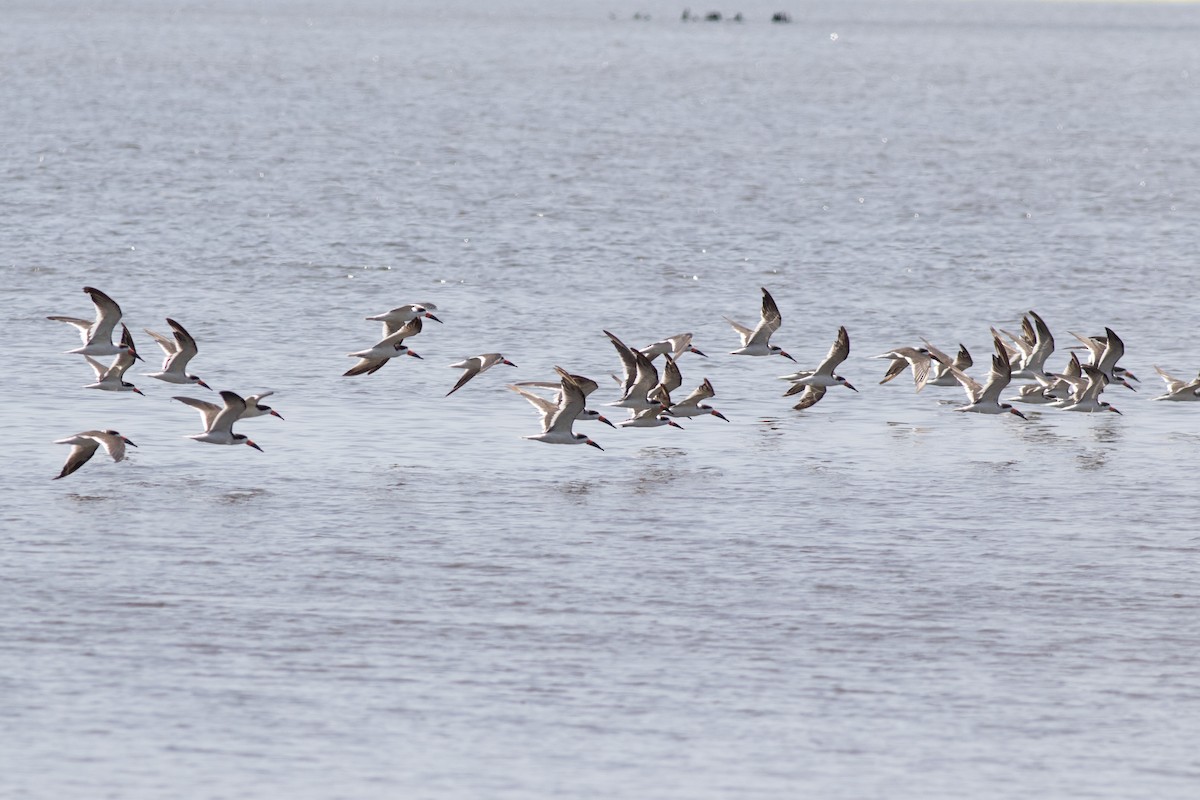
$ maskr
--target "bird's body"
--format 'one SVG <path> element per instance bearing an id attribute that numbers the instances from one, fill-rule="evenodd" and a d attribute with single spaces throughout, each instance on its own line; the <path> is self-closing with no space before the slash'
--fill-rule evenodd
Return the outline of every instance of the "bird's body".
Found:
<path id="1" fill-rule="evenodd" d="M 498 364 L 504 364 L 515 367 L 516 365 L 499 353 L 488 353 L 469 358 L 462 361 L 449 365 L 451 368 L 462 369 L 464 372 L 451 390 L 447 392 L 446 397 L 454 393 L 479 374 Z"/>
<path id="2" fill-rule="evenodd" d="M 441 323 L 440 319 L 431 313 L 438 307 L 431 303 L 420 303 L 418 304 L 407 304 L 376 315 L 367 317 L 366 320 L 383 322 L 384 328 L 383 336 L 388 337 L 404 324 L 417 319 L 428 319 Z"/>
<path id="3" fill-rule="evenodd" d="M 127 346 L 123 351 L 117 354 L 112 363 L 107 367 L 90 356 L 83 356 L 93 370 L 95 377 L 95 382 L 84 387 L 106 391 L 143 393 L 133 384 L 124 380 L 124 376 L 135 360 L 135 352 Z M 131 341 L 128 330 L 123 326 L 123 341 Z"/>
<path id="4" fill-rule="evenodd" d="M 262 449 L 245 435 L 235 433 L 231 430 L 234 423 L 246 412 L 246 402 L 242 397 L 231 391 L 220 391 L 223 406 L 187 397 L 176 397 L 172 398 L 199 410 L 204 421 L 205 429 L 203 433 L 190 435 L 186 437 L 202 442 L 223 445 L 235 445 L 244 444 L 261 451 Z"/>
<path id="5" fill-rule="evenodd" d="M 1140 382 L 1133 373 L 1117 364 L 1120 358 L 1124 355 L 1125 347 L 1123 340 L 1110 328 L 1106 327 L 1104 336 L 1087 337 L 1072 333 L 1087 349 L 1091 357 L 1089 365 L 1102 372 L 1109 382 L 1118 383 L 1133 391 L 1137 391 L 1128 381 Z"/>
<path id="6" fill-rule="evenodd" d="M 1200 375 L 1189 381 L 1177 379 L 1155 364 L 1154 369 L 1163 379 L 1166 385 L 1166 393 L 1151 399 L 1158 401 L 1195 401 L 1200 400 Z"/>
<path id="7" fill-rule="evenodd" d="M 1099 369 L 1086 364 L 1083 368 L 1084 377 L 1082 382 L 1069 400 L 1060 405 L 1063 410 L 1070 411 L 1088 413 L 1110 412 L 1120 414 L 1122 413 L 1107 402 L 1100 400 L 1100 394 L 1111 380 Z"/>
<path id="8" fill-rule="evenodd" d="M 631 417 L 615 424 L 619 427 L 637 427 L 642 428 L 668 426 L 682 429 L 683 428 L 660 409 L 652 408 L 647 408 L 639 410 L 631 410 Z"/>
<path id="9" fill-rule="evenodd" d="M 664 410 L 669 409 L 672 405 L 670 394 L 682 385 L 682 376 L 677 364 L 670 355 L 664 354 L 664 367 L 659 381 L 653 389 L 648 393 L 648 397 L 658 399 Z"/>
<path id="10" fill-rule="evenodd" d="M 659 373 L 649 358 L 639 351 L 630 348 L 611 332 L 603 331 L 609 338 L 621 359 L 623 367 L 623 377 L 620 381 L 622 386 L 622 395 L 619 400 L 607 405 L 639 411 L 650 409 L 661 411 L 663 407 L 662 400 L 651 395 L 660 383 Z"/>
<path id="11" fill-rule="evenodd" d="M 844 378 L 835 374 L 835 369 L 846 360 L 850 351 L 850 344 L 847 329 L 842 325 L 834 342 L 824 359 L 815 370 L 797 372 L 780 378 L 790 381 L 794 384 L 785 396 L 797 393 L 804 387 L 822 387 L 843 386 L 857 392 L 854 386 Z"/>
<path id="12" fill-rule="evenodd" d="M 603 451 L 601 446 L 584 435 L 573 432 L 573 424 L 585 407 L 585 392 L 571 374 L 555 366 L 555 370 L 561 377 L 560 401 L 555 411 L 548 415 L 543 415 L 543 430 L 539 433 L 522 438 L 553 444 L 587 444 Z"/>
<path id="13" fill-rule="evenodd" d="M 369 349 L 346 354 L 350 357 L 354 357 L 360 360 L 342 375 L 343 377 L 374 373 L 383 367 L 391 358 L 404 355 L 420 359 L 419 355 L 403 344 L 404 340 L 421 332 L 422 326 L 421 317 L 416 317 L 400 325 Z M 389 325 L 385 322 L 385 328 Z"/>
<path id="14" fill-rule="evenodd" d="M 639 351 L 653 361 L 663 355 L 669 355 L 676 359 L 685 352 L 690 352 L 708 358 L 705 354 L 691 344 L 693 334 L 689 332 L 676 335 L 654 343 Z"/>
<path id="15" fill-rule="evenodd" d="M 792 357 L 780 347 L 770 344 L 770 337 L 781 327 L 782 319 L 775 301 L 766 288 L 762 287 L 762 304 L 760 321 L 753 330 L 726 317 L 724 318 L 739 335 L 742 341 L 742 347 L 730 354 L 757 356 L 779 355 L 794 361 Z"/>
<path id="16" fill-rule="evenodd" d="M 1077 387 L 1077 382 L 1083 379 L 1082 366 L 1076 354 L 1071 353 L 1067 368 L 1063 373 L 1047 373 L 1042 377 L 1038 378 L 1036 383 L 1020 387 L 1017 397 L 1008 398 L 1009 401 L 1058 407 L 1068 404 Z"/>
<path id="17" fill-rule="evenodd" d="M 561 382 L 526 382 L 507 386 L 508 388 L 524 397 L 540 413 L 543 430 L 549 429 L 550 422 L 564 401 L 564 395 Z M 583 408 L 578 413 L 574 421 L 583 421 L 594 420 L 613 427 L 612 422 L 598 412 L 591 409 Z M 573 375 L 571 377 L 582 392 L 585 398 L 598 387 L 596 382 L 583 376 Z M 556 390 L 553 399 L 549 399 L 527 390 L 526 386 L 551 389 Z"/>
<path id="18" fill-rule="evenodd" d="M 1038 405 L 1052 405 L 1063 399 L 1063 395 L 1057 394 L 1057 388 L 1061 382 L 1057 377 L 1050 377 L 1036 383 L 1024 385 L 1020 387 L 1016 396 L 1007 398 L 1007 401 Z"/>
<path id="19" fill-rule="evenodd" d="M 186 367 L 198 351 L 194 338 L 175 320 L 167 318 L 167 322 L 173 333 L 173 337 L 169 338 L 152 330 L 144 329 L 160 346 L 165 356 L 161 370 L 156 373 L 146 373 L 147 376 L 175 384 L 195 384 L 208 388 L 212 388 L 197 376 L 186 373 Z"/>
<path id="20" fill-rule="evenodd" d="M 1002 343 L 996 340 L 996 347 L 999 352 L 993 356 L 993 362 L 987 384 L 982 386 L 976 381 L 957 368 L 950 368 L 966 392 L 968 403 L 955 409 L 959 411 L 986 414 L 997 414 L 1010 413 L 1025 419 L 1024 414 L 1006 402 L 1001 402 L 999 396 L 1011 381 L 1011 361 L 1003 354 Z"/>
<path id="21" fill-rule="evenodd" d="M 891 363 L 884 377 L 879 383 L 884 384 L 892 380 L 907 368 L 911 368 L 916 391 L 920 392 L 927 384 L 933 359 L 929 348 L 899 347 L 871 358 L 890 359 Z"/>
<path id="22" fill-rule="evenodd" d="M 930 366 L 925 385 L 940 386 L 958 386 L 959 382 L 948 369 L 951 365 L 964 372 L 973 365 L 973 359 L 965 345 L 960 343 L 956 356 L 952 359 L 945 353 L 934 346 L 927 340 L 923 340 L 926 349 L 930 356 Z"/>
<path id="23" fill-rule="evenodd" d="M 712 415 L 724 420 L 728 421 L 724 415 L 709 405 L 702 403 L 706 399 L 716 396 L 710 381 L 706 377 L 701 385 L 682 401 L 671 405 L 667 412 L 673 417 L 695 417 L 705 415 Z"/>
<path id="24" fill-rule="evenodd" d="M 267 415 L 274 416 L 281 419 L 284 419 L 280 413 L 271 407 L 261 403 L 261 400 L 273 394 L 273 391 L 268 391 L 255 395 L 250 395 L 245 397 L 246 408 L 239 417 L 243 419 Z"/>
<path id="25" fill-rule="evenodd" d="M 72 445 L 72 450 L 55 481 L 71 474 L 79 469 L 92 458 L 101 445 L 116 463 L 125 459 L 126 445 L 138 446 L 115 430 L 93 430 L 79 433 L 69 437 L 55 441 L 55 443 Z"/>
<path id="26" fill-rule="evenodd" d="M 61 316 L 50 316 L 46 319 L 64 322 L 76 328 L 80 334 L 83 343 L 82 347 L 67 351 L 69 353 L 97 357 L 120 355 L 132 350 L 134 357 L 137 358 L 136 349 L 124 342 L 117 345 L 112 344 L 112 335 L 122 316 L 121 307 L 102 291 L 91 287 L 84 287 L 83 291 L 89 295 L 96 309 L 96 319 L 90 320 Z"/>
<path id="27" fill-rule="evenodd" d="M 1009 335 L 1018 349 L 1018 359 L 1012 363 L 1012 375 L 1013 379 L 1026 379 L 1039 380 L 1047 377 L 1045 366 L 1047 360 L 1054 350 L 1055 342 L 1053 335 L 1044 321 L 1037 313 L 1031 310 L 1022 319 L 1022 335 L 1018 337 Z"/>

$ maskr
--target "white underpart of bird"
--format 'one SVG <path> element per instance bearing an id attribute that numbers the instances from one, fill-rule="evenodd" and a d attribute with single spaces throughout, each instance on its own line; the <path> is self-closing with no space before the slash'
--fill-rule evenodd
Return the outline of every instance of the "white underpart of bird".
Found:
<path id="1" fill-rule="evenodd" d="M 194 408 L 200 412 L 205 426 L 205 431 L 200 434 L 189 435 L 185 437 L 202 442 L 223 445 L 235 445 L 244 444 L 262 452 L 260 447 L 245 435 L 234 433 L 232 429 L 233 424 L 242 416 L 246 409 L 246 402 L 242 397 L 231 391 L 220 391 L 223 405 L 219 406 L 213 403 L 192 398 L 179 396 L 173 398 Z"/>
<path id="2" fill-rule="evenodd" d="M 194 384 L 211 389 L 211 387 L 197 376 L 186 373 L 186 367 L 199 350 L 194 339 L 176 320 L 167 317 L 166 321 L 173 332 L 173 337 L 169 338 L 149 329 L 144 329 L 158 344 L 164 352 L 164 359 L 161 370 L 156 373 L 146 373 L 144 375 L 175 384 Z"/>
<path id="3" fill-rule="evenodd" d="M 55 441 L 55 443 L 72 445 L 72 449 L 56 480 L 71 474 L 79 469 L 92 458 L 98 448 L 102 446 L 115 463 L 125 459 L 126 445 L 138 446 L 115 430 L 93 430 L 79 433 L 69 437 Z"/>
<path id="4" fill-rule="evenodd" d="M 723 317 L 738 334 L 742 342 L 742 347 L 730 353 L 739 355 L 760 356 L 779 355 L 795 361 L 788 353 L 778 346 L 770 344 L 770 338 L 781 327 L 782 318 L 776 303 L 771 295 L 765 287 L 760 287 L 763 295 L 759 322 L 753 330 L 727 317 Z"/>
<path id="5" fill-rule="evenodd" d="M 637 427 L 641 428 L 667 426 L 683 428 L 660 409 L 651 408 L 636 410 L 631 410 L 631 417 L 615 424 L 619 427 Z"/>

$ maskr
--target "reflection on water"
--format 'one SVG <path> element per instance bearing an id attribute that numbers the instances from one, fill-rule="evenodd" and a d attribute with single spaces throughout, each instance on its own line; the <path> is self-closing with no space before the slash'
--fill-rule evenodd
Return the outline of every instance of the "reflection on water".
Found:
<path id="1" fill-rule="evenodd" d="M 1107 466 L 1111 450 L 1096 448 L 1098 449 L 1089 449 L 1080 451 L 1075 458 L 1078 466 L 1081 470 L 1092 471 L 1101 469 Z"/>
<path id="2" fill-rule="evenodd" d="M 237 504 L 246 503 L 257 499 L 271 496 L 272 493 L 263 488 L 254 488 L 250 489 L 227 491 L 218 497 L 220 501 L 227 504 Z"/>
<path id="3" fill-rule="evenodd" d="M 86 495 L 75 493 L 69 493 L 65 496 L 77 502 L 103 502 L 112 500 L 115 498 L 103 495 Z"/>

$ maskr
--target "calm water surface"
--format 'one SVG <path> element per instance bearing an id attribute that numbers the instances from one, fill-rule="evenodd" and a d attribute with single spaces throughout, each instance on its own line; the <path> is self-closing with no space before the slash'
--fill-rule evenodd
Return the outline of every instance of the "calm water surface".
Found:
<path id="1" fill-rule="evenodd" d="M 19 798 L 1029 798 L 1194 798 L 1200 790 L 1200 540 L 1194 467 L 1200 446 L 1200 405 L 1155 403 L 1154 363 L 1185 376 L 1200 368 L 1194 276 L 1200 245 L 1200 9 L 1188 6 L 1001 3 L 802 3 L 787 27 L 766 22 L 778 4 L 747 3 L 744 24 L 682 24 L 672 3 L 156 3 L 8 3 L 0 27 L 1 312 L 6 324 L 0 543 L 0 796 Z M 982 362 L 992 324 L 1013 330 L 1030 307 L 1044 315 L 1064 349 L 1075 332 L 1119 331 L 1142 390 L 1107 393 L 1124 416 L 1039 413 L 1028 421 L 952 413 L 961 391 L 877 383 L 883 367 L 866 356 L 927 336 L 947 350 L 964 341 Z M 617 362 L 602 328 L 639 345 L 688 329 L 711 358 L 682 357 L 685 388 L 711 378 L 722 413 L 674 429 L 616 430 L 581 422 L 606 452 L 525 442 L 537 419 L 505 382 L 548 378 L 555 363 L 601 380 L 604 403 Z M 113 295 L 151 363 L 158 357 L 142 330 L 176 317 L 201 343 L 192 369 L 221 390 L 266 391 L 283 416 L 239 423 L 266 452 L 192 443 L 200 418 L 170 397 L 193 392 L 129 373 L 147 396 L 90 392 L 72 331 L 46 314 L 90 315 L 84 284 Z M 846 324 L 854 348 L 842 371 L 862 392 L 834 391 L 804 414 L 780 396 L 790 361 L 725 356 L 737 343 L 721 315 L 753 323 L 766 285 L 785 317 L 775 341 L 811 367 Z M 378 332 L 364 317 L 412 300 L 436 302 L 442 320 L 410 343 L 422 355 L 358 380 L 338 377 Z M 116 427 L 140 445 L 125 464 L 98 459 L 70 478 L 51 482 L 67 453 L 52 440 L 92 427 Z M 453 360 L 490 350 L 512 359 L 447 399 Z"/>

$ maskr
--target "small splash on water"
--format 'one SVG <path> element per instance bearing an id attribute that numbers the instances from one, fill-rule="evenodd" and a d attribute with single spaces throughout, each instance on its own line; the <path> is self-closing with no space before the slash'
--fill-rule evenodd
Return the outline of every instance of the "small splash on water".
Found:
<path id="1" fill-rule="evenodd" d="M 590 482 L 579 480 L 573 480 L 557 485 L 557 491 L 573 503 L 583 505 L 588 501 L 592 488 Z"/>
<path id="2" fill-rule="evenodd" d="M 1002 473 L 1011 471 L 1021 463 L 1013 459 L 1004 461 L 975 461 L 971 462 L 973 466 L 979 469 L 995 473 Z"/>
<path id="3" fill-rule="evenodd" d="M 674 483 L 687 474 L 684 471 L 662 467 L 652 467 L 639 474 L 632 492 L 637 495 L 645 495 Z"/>
<path id="4" fill-rule="evenodd" d="M 888 421 L 886 424 L 891 428 L 893 437 L 897 439 L 906 439 L 912 437 L 924 436 L 932 432 L 933 428 L 914 425 L 908 423 L 896 421 Z"/>

